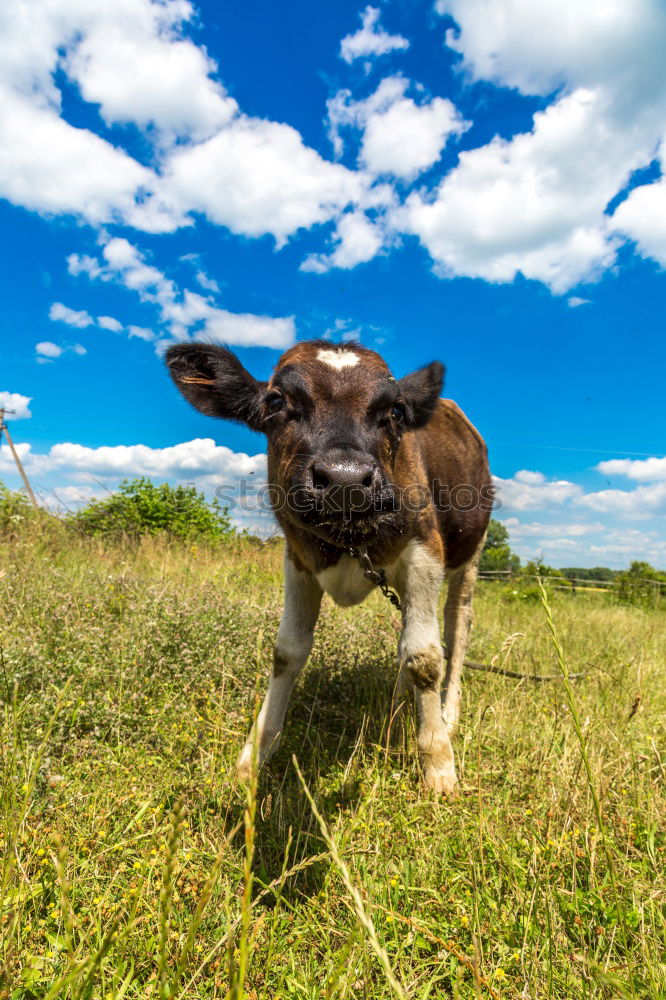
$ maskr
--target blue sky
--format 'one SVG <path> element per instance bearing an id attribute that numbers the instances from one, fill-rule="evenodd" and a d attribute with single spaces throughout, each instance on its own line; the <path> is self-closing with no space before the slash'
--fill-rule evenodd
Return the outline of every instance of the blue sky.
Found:
<path id="1" fill-rule="evenodd" d="M 662 178 L 666 114 L 666 10 L 659 0 L 566 0 L 462 0 L 284 5 L 142 0 L 53 0 L 47 5 L 7 0 L 0 15 L 0 219 L 3 230 L 0 401 L 18 410 L 11 426 L 29 474 L 45 502 L 70 504 L 113 487 L 121 476 L 142 474 L 212 490 L 245 477 L 262 484 L 264 440 L 246 429 L 206 418 L 186 407 L 164 374 L 160 356 L 167 343 L 200 336 L 229 342 L 255 374 L 264 377 L 289 343 L 310 337 L 355 338 L 383 353 L 397 376 L 437 357 L 447 365 L 446 393 L 460 403 L 487 439 L 502 506 L 498 513 L 521 556 L 541 555 L 554 565 L 625 565 L 635 557 L 666 567 L 666 439 L 663 406 L 666 183 Z M 6 446 L 1 446 L 0 477 L 19 486 Z M 259 525 L 258 512 L 236 510 L 243 524 Z"/>

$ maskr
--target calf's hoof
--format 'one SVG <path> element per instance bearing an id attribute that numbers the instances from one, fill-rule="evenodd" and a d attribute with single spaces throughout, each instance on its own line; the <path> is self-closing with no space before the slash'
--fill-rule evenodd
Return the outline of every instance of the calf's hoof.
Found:
<path id="1" fill-rule="evenodd" d="M 246 746 L 241 752 L 236 763 L 236 774 L 239 781 L 243 783 L 248 783 L 250 779 L 252 770 L 252 749 L 248 753 Z"/>
<path id="2" fill-rule="evenodd" d="M 440 767 L 426 765 L 424 768 L 424 783 L 427 790 L 444 797 L 452 797 L 455 792 L 457 784 L 457 779 L 454 765 L 451 764 Z"/>

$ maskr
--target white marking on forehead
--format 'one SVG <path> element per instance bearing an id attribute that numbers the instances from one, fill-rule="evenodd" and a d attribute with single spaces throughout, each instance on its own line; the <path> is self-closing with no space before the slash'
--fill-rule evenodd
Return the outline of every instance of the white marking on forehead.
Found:
<path id="1" fill-rule="evenodd" d="M 355 366 L 359 363 L 360 359 L 358 354 L 351 350 L 344 350 L 320 349 L 317 354 L 317 360 L 329 365 L 338 370 Z"/>

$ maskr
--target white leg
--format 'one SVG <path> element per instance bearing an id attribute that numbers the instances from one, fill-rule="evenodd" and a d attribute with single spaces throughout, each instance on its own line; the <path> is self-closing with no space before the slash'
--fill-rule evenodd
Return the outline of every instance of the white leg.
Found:
<path id="1" fill-rule="evenodd" d="M 458 724 L 461 698 L 461 678 L 472 615 L 472 602 L 478 569 L 478 564 L 483 545 L 483 540 L 475 554 L 469 562 L 450 572 L 448 580 L 447 598 L 445 606 L 444 625 L 447 664 L 444 689 L 445 690 L 443 716 L 448 732 L 452 734 Z"/>
<path id="2" fill-rule="evenodd" d="M 284 608 L 274 650 L 274 664 L 265 698 L 256 721 L 256 735 L 253 727 L 237 761 L 238 777 L 245 781 L 250 775 L 254 742 L 257 742 L 258 767 L 271 756 L 278 746 L 293 685 L 311 650 L 314 629 L 318 615 L 323 592 L 312 573 L 297 571 L 287 554 L 285 560 L 285 585 Z"/>
<path id="3" fill-rule="evenodd" d="M 403 608 L 403 629 L 399 645 L 400 668 L 413 683 L 418 717 L 418 748 L 426 786 L 438 793 L 450 794 L 456 785 L 456 776 L 451 741 L 443 721 L 440 690 L 444 667 L 438 620 L 438 597 L 443 575 L 442 561 L 420 543 L 412 542 L 406 548 L 396 569 L 396 583 L 399 589 Z"/>

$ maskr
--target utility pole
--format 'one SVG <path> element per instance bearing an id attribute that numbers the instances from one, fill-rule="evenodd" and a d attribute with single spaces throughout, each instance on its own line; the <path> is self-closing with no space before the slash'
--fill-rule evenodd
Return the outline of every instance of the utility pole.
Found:
<path id="1" fill-rule="evenodd" d="M 0 407 L 0 443 L 4 431 L 12 455 L 29 497 L 34 507 L 38 506 L 35 496 L 29 482 L 26 474 L 15 447 L 7 425 L 5 421 L 5 414 L 12 414 L 17 411 L 4 407 Z"/>

